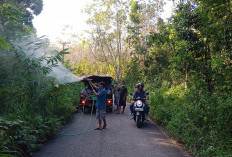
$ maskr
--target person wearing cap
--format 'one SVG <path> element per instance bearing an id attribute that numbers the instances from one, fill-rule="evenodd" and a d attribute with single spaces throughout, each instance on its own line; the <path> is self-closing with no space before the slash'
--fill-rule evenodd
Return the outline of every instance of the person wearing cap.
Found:
<path id="1" fill-rule="evenodd" d="M 105 129 L 107 125 L 106 120 L 106 102 L 105 104 L 106 99 L 106 95 L 105 84 L 104 82 L 101 82 L 97 85 L 100 87 L 97 87 L 94 83 L 90 81 L 90 82 L 92 85 L 96 90 L 93 90 L 94 94 L 99 98 L 97 98 L 96 107 L 96 119 L 98 119 L 99 124 L 98 128 L 94 129 L 96 130 L 100 130 Z M 102 125 L 102 120 L 104 123 L 103 128 Z"/>

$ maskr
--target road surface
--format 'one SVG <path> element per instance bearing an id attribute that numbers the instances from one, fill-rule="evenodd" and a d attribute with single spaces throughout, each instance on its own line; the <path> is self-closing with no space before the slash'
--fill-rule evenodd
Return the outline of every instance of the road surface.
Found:
<path id="1" fill-rule="evenodd" d="M 177 145 L 160 131 L 160 130 L 153 122 L 149 121 L 146 122 L 143 128 L 139 129 L 135 126 L 135 123 L 128 114 L 128 107 L 126 114 L 116 114 L 115 112 L 107 114 L 107 120 L 108 124 L 107 129 L 103 130 L 94 130 L 97 126 L 97 122 L 94 115 L 91 124 L 87 131 L 83 134 L 79 136 L 63 136 L 59 135 L 48 141 L 38 152 L 34 154 L 34 157 L 185 157 L 189 156 Z M 85 114 L 81 117 L 81 113 L 76 113 L 72 121 L 64 127 L 61 131 L 67 128 L 74 122 L 77 124 L 65 131 L 68 133 L 73 134 L 81 132 L 85 128 L 90 117 L 90 114 Z"/>

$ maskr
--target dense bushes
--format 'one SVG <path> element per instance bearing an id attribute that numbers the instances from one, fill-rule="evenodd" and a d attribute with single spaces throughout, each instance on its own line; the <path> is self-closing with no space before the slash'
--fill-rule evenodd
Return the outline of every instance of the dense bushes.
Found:
<path id="1" fill-rule="evenodd" d="M 42 94 L 42 96 L 38 95 L 38 103 L 33 103 L 33 97 L 26 95 L 21 96 L 24 97 L 28 97 L 27 102 L 25 100 L 17 103 L 17 105 L 11 104 L 7 113 L 2 112 L 2 116 L 0 118 L 0 155 L 6 154 L 10 154 L 18 156 L 23 156 L 27 155 L 35 150 L 50 136 L 57 131 L 61 124 L 61 123 L 70 118 L 72 114 L 76 109 L 75 102 L 77 102 L 79 93 L 79 84 L 75 85 L 61 85 L 57 88 L 58 87 L 53 87 L 45 93 Z M 33 104 L 33 106 L 30 105 Z"/>
<path id="2" fill-rule="evenodd" d="M 39 38 L 32 34 L 35 30 L 32 23 L 33 16 L 41 13 L 43 5 L 42 0 L 33 1 L 23 0 L 17 1 L 19 0 L 0 0 L 0 58 L 1 62 L 0 67 L 0 156 L 29 156 L 42 143 L 60 127 L 61 123 L 68 119 L 76 109 L 75 105 L 78 99 L 80 86 L 79 84 L 65 84 L 56 86 L 57 81 L 52 77 L 47 75 L 52 71 L 53 67 L 58 65 L 61 61 L 63 55 L 67 54 L 66 49 L 59 52 L 50 49 L 49 41 L 43 37 Z M 63 73 L 59 75 L 65 75 L 68 80 L 69 77 Z"/>
<path id="3" fill-rule="evenodd" d="M 24 156 L 38 148 L 39 144 L 45 141 L 47 137 L 57 129 L 59 125 L 59 121 L 55 118 L 49 117 L 43 117 L 39 114 L 35 114 L 33 117 L 29 116 L 23 114 L 22 116 L 18 116 L 14 115 L 13 117 L 8 117 L 0 120 L 1 134 L 0 136 L 2 136 L 0 143 L 1 143 L 1 155 L 8 153 L 6 152 L 11 152 L 10 154 L 14 155 L 19 156 L 23 155 Z"/>
<path id="4" fill-rule="evenodd" d="M 57 81 L 52 77 L 47 75 L 52 69 L 53 65 L 49 66 L 43 66 L 43 63 L 47 60 L 45 55 L 40 58 L 29 58 L 24 54 L 26 53 L 21 51 L 11 43 L 12 47 L 10 50 L 3 50 L 0 54 L 1 65 L 0 66 L 0 156 L 5 154 L 17 156 L 24 156 L 28 155 L 38 148 L 41 143 L 42 143 L 58 129 L 63 122 L 72 116 L 72 113 L 76 111 L 76 105 L 79 98 L 80 88 L 81 90 L 80 84 L 75 83 L 55 85 Z M 50 60 L 46 61 L 51 61 L 52 58 L 57 61 L 57 58 L 50 56 Z M 58 60 L 61 57 L 58 54 Z M 42 52 L 45 49 L 41 49 Z"/>
<path id="5" fill-rule="evenodd" d="M 231 133 L 232 129 L 232 124 L 231 120 L 232 116 L 230 112 L 232 108 L 232 98 L 229 94 L 223 98 L 216 95 L 210 95 L 205 92 L 200 93 L 202 94 L 196 94 L 196 92 L 190 90 L 185 90 L 183 86 L 180 86 L 169 88 L 167 83 L 163 83 L 162 87 L 156 91 L 151 93 L 150 100 L 151 107 L 151 111 L 155 118 L 158 123 L 165 127 L 168 132 L 179 141 L 185 144 L 189 151 L 197 156 L 228 156 L 232 154 L 232 137 Z"/>

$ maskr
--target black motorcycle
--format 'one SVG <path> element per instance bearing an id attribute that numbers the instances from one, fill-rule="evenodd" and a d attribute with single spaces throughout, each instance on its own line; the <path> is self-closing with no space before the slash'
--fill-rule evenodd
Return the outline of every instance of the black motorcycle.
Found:
<path id="1" fill-rule="evenodd" d="M 136 97 L 138 98 L 133 98 L 134 102 L 135 100 L 133 108 L 134 110 L 133 118 L 136 123 L 136 125 L 139 129 L 140 128 L 142 127 L 145 120 L 145 104 L 146 98 Z M 148 92 L 147 95 L 149 94 Z"/>

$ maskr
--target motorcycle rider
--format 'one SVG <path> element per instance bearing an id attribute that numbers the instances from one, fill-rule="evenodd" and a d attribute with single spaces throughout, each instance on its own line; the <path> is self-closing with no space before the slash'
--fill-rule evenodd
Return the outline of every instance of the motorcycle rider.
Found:
<path id="1" fill-rule="evenodd" d="M 148 98 L 147 94 L 144 89 L 144 84 L 142 83 L 138 83 L 137 86 L 137 88 L 132 97 L 134 99 L 138 98 L 139 97 L 148 99 L 146 98 Z M 146 102 L 145 103 L 145 114 L 148 115 L 149 115 L 149 110 L 150 108 Z M 130 115 L 133 115 L 134 111 L 133 107 L 134 105 L 134 101 L 130 106 L 130 111 L 131 111 Z"/>

